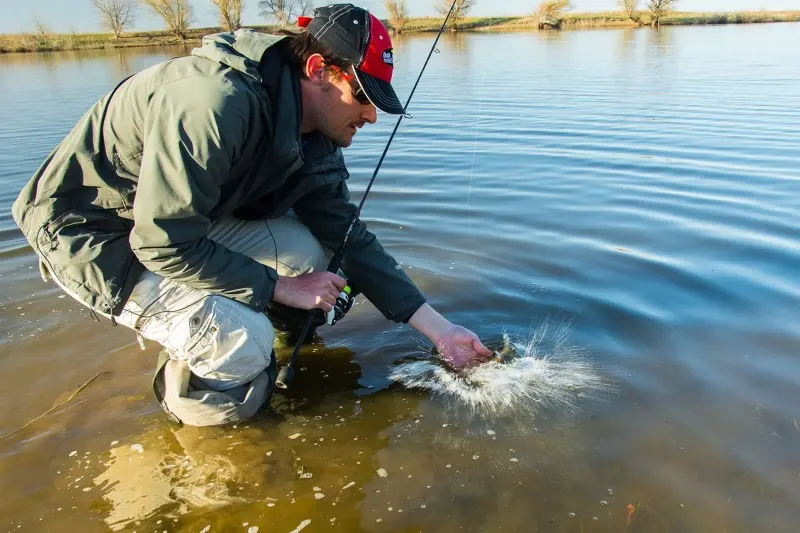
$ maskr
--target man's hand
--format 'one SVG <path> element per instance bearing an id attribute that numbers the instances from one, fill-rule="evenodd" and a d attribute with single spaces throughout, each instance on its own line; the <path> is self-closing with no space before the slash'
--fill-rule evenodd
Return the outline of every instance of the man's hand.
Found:
<path id="1" fill-rule="evenodd" d="M 326 313 L 332 309 L 340 292 L 344 289 L 347 283 L 345 279 L 333 273 L 327 272 L 314 272 L 294 277 L 279 277 L 275 285 L 273 301 L 292 307 L 305 310 L 320 309 Z"/>
<path id="2" fill-rule="evenodd" d="M 437 312 L 429 304 L 424 304 L 409 320 L 410 325 L 428 337 L 436 346 L 441 355 L 454 367 L 458 370 L 484 362 L 492 355 L 492 351 L 485 347 L 474 332 L 448 321 Z"/>
<path id="3" fill-rule="evenodd" d="M 474 366 L 486 361 L 488 357 L 492 355 L 492 351 L 485 347 L 476 334 L 469 330 L 458 325 L 452 324 L 450 328 L 441 333 L 436 341 L 436 345 L 440 354 L 457 370 Z"/>

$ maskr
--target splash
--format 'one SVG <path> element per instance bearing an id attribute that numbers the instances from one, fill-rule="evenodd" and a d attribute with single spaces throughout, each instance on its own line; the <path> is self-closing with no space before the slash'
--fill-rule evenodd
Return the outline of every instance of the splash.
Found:
<path id="1" fill-rule="evenodd" d="M 585 349 L 569 344 L 567 336 L 569 325 L 564 324 L 554 329 L 546 321 L 525 341 L 514 339 L 505 333 L 500 341 L 488 346 L 495 350 L 495 357 L 490 361 L 459 373 L 453 372 L 437 357 L 416 358 L 402 362 L 391 371 L 390 378 L 409 388 L 424 389 L 444 398 L 453 407 L 465 406 L 474 414 L 491 416 L 504 415 L 532 415 L 547 407 L 569 410 L 576 410 L 580 399 L 609 389 L 609 385 L 597 372 L 589 360 Z"/>

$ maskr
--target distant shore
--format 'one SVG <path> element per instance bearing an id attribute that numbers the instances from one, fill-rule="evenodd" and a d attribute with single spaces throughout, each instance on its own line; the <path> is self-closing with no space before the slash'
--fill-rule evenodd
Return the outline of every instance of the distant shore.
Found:
<path id="1" fill-rule="evenodd" d="M 223 31 L 218 27 L 190 29 L 188 40 L 182 41 L 167 31 L 127 32 L 116 40 L 111 33 L 73 33 L 65 34 L 31 33 L 12 35 L 0 35 L 0 53 L 16 53 L 154 46 L 185 44 L 198 44 L 203 35 Z M 800 11 L 758 11 L 754 12 L 706 13 L 677 12 L 661 19 L 661 26 L 686 25 L 705 25 L 792 22 L 800 21 Z M 561 30 L 613 27 L 636 27 L 649 25 L 649 17 L 645 11 L 638 14 L 639 23 L 630 20 L 623 12 L 567 13 L 561 23 Z M 502 17 L 470 17 L 459 21 L 458 30 L 464 32 L 487 31 L 561 31 L 557 30 L 538 30 L 538 23 L 534 15 Z M 438 31 L 443 19 L 435 17 L 410 18 L 402 32 L 404 34 Z M 280 26 L 244 26 L 259 31 L 269 32 L 277 30 Z"/>

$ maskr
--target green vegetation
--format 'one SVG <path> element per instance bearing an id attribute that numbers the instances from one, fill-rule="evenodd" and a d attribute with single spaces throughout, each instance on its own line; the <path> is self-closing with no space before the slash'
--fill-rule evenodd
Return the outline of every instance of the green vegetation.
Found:
<path id="1" fill-rule="evenodd" d="M 41 24 L 37 24 L 34 32 L 17 35 L 0 35 L 0 53 L 135 47 L 182 44 L 180 38 L 168 31 L 138 32 L 126 32 L 116 40 L 113 33 L 78 34 L 74 32 L 67 34 L 54 34 Z M 800 11 L 773 12 L 759 11 L 732 13 L 671 13 L 660 20 L 660 25 L 738 24 L 750 23 L 795 22 L 800 21 Z M 561 29 L 572 29 L 614 27 L 628 27 L 651 24 L 647 11 L 636 11 L 638 22 L 634 22 L 624 11 L 594 13 L 562 13 L 560 23 Z M 535 14 L 526 16 L 510 17 L 465 17 L 458 22 L 458 31 L 537 31 L 540 22 Z M 421 18 L 409 18 L 402 28 L 403 33 L 438 31 L 442 22 L 442 17 L 425 17 Z M 186 33 L 186 43 L 198 44 L 202 36 L 223 30 L 217 28 L 189 28 Z M 274 26 L 246 26 L 259 31 L 274 31 L 280 27 Z"/>

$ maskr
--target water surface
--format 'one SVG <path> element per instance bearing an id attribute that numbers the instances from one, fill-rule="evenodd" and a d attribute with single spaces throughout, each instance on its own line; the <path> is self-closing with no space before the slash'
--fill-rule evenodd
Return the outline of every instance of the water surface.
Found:
<path id="1" fill-rule="evenodd" d="M 426 392 L 405 390 L 388 379 L 394 361 L 419 350 L 423 339 L 407 326 L 388 323 L 365 301 L 305 351 L 294 388 L 255 420 L 234 428 L 197 429 L 170 425 L 150 395 L 149 382 L 158 347 L 139 348 L 132 332 L 92 321 L 85 309 L 39 279 L 33 255 L 10 218 L 9 207 L 26 180 L 90 105 L 124 76 L 187 50 L 153 49 L 0 56 L 0 273 L 3 290 L 0 296 L 0 434 L 6 434 L 51 407 L 99 372 L 106 372 L 72 400 L 0 444 L 0 526 L 15 531 L 243 531 L 291 531 L 311 519 L 304 531 L 338 531 L 795 532 L 800 522 L 800 324 L 800 55 L 800 25 L 771 25 L 445 36 L 429 66 L 367 206 L 363 217 L 443 315 L 486 336 L 505 330 L 524 337 L 543 323 L 568 327 L 568 337 L 616 390 L 596 397 L 578 397 L 578 410 L 546 408 L 535 416 L 475 417 Z M 378 125 L 362 130 L 346 154 L 355 198 L 362 192 L 394 122 L 383 116 Z M 398 93 L 407 95 L 434 36 L 421 34 L 396 42 Z"/>

